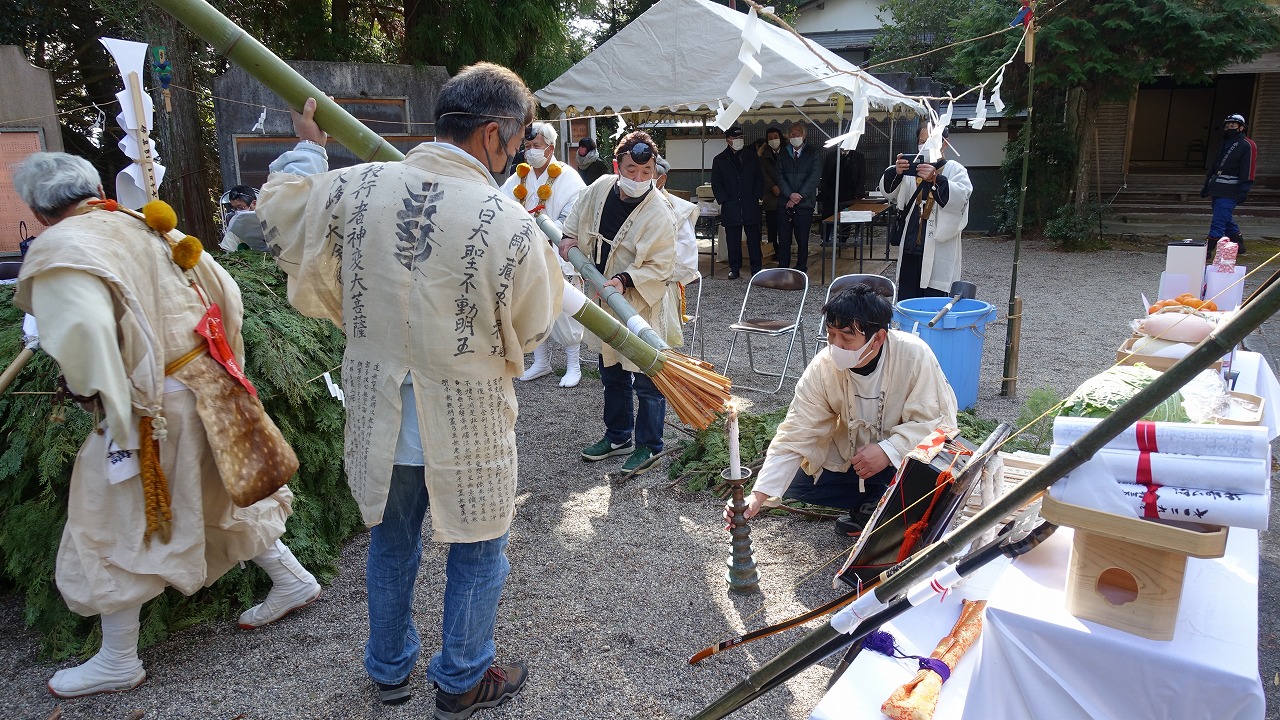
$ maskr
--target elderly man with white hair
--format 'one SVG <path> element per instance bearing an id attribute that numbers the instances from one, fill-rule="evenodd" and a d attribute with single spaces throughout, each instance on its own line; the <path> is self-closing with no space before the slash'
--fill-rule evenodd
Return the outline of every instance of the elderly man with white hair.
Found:
<path id="1" fill-rule="evenodd" d="M 558 161 L 554 158 L 558 135 L 553 125 L 545 122 L 533 122 L 529 129 L 525 144 L 525 162 L 520 164 L 502 186 L 502 191 L 524 205 L 531 215 L 545 214 L 560 229 L 586 185 L 576 171 L 567 164 Z M 580 351 L 583 338 L 583 326 L 566 313 L 561 313 L 553 324 L 548 339 L 534 349 L 534 362 L 517 380 L 531 381 L 551 373 L 551 340 L 564 347 L 566 355 L 566 371 L 559 383 L 560 387 L 568 388 L 577 386 L 581 379 Z M 561 260 L 561 269 L 566 279 L 571 281 L 577 274 L 569 262 Z"/>
<path id="2" fill-rule="evenodd" d="M 70 483 L 67 518 L 57 557 L 55 581 L 69 609 L 84 616 L 101 615 L 102 649 L 85 664 L 57 672 L 47 684 L 52 695 L 64 698 L 133 689 L 147 678 L 137 652 L 140 606 L 172 586 L 188 596 L 211 584 L 238 563 L 251 559 L 271 576 L 274 584 L 265 601 L 240 615 L 240 628 L 262 627 L 317 599 L 321 587 L 281 541 L 293 497 L 287 486 L 246 508 L 237 507 L 225 488 L 208 434 L 211 416 L 227 412 L 224 401 L 210 394 L 208 378 L 229 371 L 211 356 L 196 329 L 208 321 L 206 301 L 220 307 L 226 342 L 243 368 L 241 293 L 232 278 L 206 253 L 185 273 L 164 238 L 141 220 L 103 200 L 97 170 L 84 159 L 62 153 L 38 153 L 25 160 L 14 173 L 14 186 L 21 198 L 47 227 L 25 257 L 14 304 L 37 317 L 42 347 L 58 362 L 69 390 L 104 416 L 97 432 L 89 434 L 78 452 Z M 146 499 L 157 463 L 163 475 L 158 481 L 170 499 L 164 523 Z"/>

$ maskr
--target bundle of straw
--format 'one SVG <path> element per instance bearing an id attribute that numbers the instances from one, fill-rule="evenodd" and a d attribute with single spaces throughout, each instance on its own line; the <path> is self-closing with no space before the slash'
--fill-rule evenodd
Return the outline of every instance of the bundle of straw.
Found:
<path id="1" fill-rule="evenodd" d="M 156 4 L 214 47 L 219 52 L 248 72 L 294 108 L 300 109 L 309 97 L 317 100 L 315 121 L 337 141 L 364 161 L 391 161 L 403 159 L 404 155 L 351 115 L 233 22 L 203 0 L 156 0 Z M 707 428 L 729 397 L 730 380 L 712 371 L 712 366 L 677 352 L 667 346 L 647 324 L 638 323 L 640 341 L 629 341 L 636 336 L 615 319 L 596 307 L 598 314 L 586 309 L 587 303 L 574 316 L 589 330 L 611 345 L 650 376 L 684 422 L 700 429 Z M 587 267 L 595 276 L 587 278 L 624 323 L 637 315 L 622 296 L 611 288 L 603 288 L 603 279 L 588 262 Z M 561 234 L 556 230 L 554 239 L 558 242 Z"/>

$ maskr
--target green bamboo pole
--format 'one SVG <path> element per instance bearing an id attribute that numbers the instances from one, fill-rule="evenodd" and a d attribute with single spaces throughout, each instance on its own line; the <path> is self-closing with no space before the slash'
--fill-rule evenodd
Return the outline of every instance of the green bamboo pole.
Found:
<path id="1" fill-rule="evenodd" d="M 318 125 L 336 141 L 365 161 L 395 161 L 404 159 L 403 154 L 331 100 L 328 96 L 228 18 L 203 0 L 154 0 L 158 6 L 172 15 L 195 34 L 210 43 L 213 48 L 252 75 L 299 112 L 308 98 L 316 98 L 317 108 L 314 117 Z M 648 352 L 647 348 L 658 350 L 669 348 L 651 328 L 642 329 L 640 343 L 630 339 L 633 334 L 616 320 L 602 312 L 598 314 L 584 310 L 584 325 L 651 376 L 662 370 L 662 359 L 657 352 Z M 638 314 L 613 288 L 605 288 L 602 297 L 606 297 L 615 314 L 624 321 Z M 603 286 L 603 279 L 588 261 L 588 268 L 595 276 L 597 284 Z M 553 239 L 558 243 L 561 234 L 557 230 Z M 544 230 L 555 225 L 543 222 Z"/>
<path id="2" fill-rule="evenodd" d="M 588 288 L 606 302 L 620 321 L 627 323 L 633 318 L 638 318 L 639 314 L 626 300 L 623 294 L 612 287 L 606 286 L 606 280 L 593 263 L 581 250 L 575 247 L 569 250 L 568 257 L 570 262 L 583 278 Z M 558 249 L 563 237 L 562 233 L 545 214 L 538 214 L 537 221 L 539 226 L 552 242 Z M 657 350 L 671 349 L 669 345 L 650 327 L 645 326 L 637 335 Z"/>
<path id="3" fill-rule="evenodd" d="M 648 376 L 653 377 L 659 374 L 664 366 L 665 360 L 661 351 L 655 348 L 630 331 L 615 318 L 595 303 L 588 301 L 572 317 L 607 344 L 626 357 Z"/>
<path id="4" fill-rule="evenodd" d="M 1256 299 L 1242 307 L 1230 321 L 1220 326 L 1189 354 L 1058 455 L 1005 495 L 973 516 L 971 520 L 913 556 L 902 569 L 875 588 L 874 599 L 884 606 L 930 576 L 931 572 L 1004 518 L 1031 502 L 1037 495 L 1090 458 L 1100 449 L 1232 349 L 1280 308 L 1280 282 L 1255 295 Z M 692 720 L 715 720 L 735 711 L 755 697 L 775 679 L 783 675 L 840 634 L 829 621 L 769 661 L 695 716 Z"/>

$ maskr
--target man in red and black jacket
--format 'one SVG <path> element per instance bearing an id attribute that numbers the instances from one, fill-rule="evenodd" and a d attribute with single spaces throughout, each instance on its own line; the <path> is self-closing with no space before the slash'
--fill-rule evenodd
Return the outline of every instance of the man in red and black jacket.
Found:
<path id="1" fill-rule="evenodd" d="M 1244 253 L 1244 243 L 1238 226 L 1233 219 L 1233 212 L 1236 206 L 1245 201 L 1255 179 L 1257 152 L 1256 144 L 1243 133 L 1247 123 L 1242 115 L 1232 114 L 1223 121 L 1224 138 L 1214 162 L 1210 165 L 1200 197 L 1213 197 L 1213 213 L 1208 237 L 1210 254 L 1218 239 L 1224 236 L 1228 237 L 1239 245 L 1239 253 Z"/>

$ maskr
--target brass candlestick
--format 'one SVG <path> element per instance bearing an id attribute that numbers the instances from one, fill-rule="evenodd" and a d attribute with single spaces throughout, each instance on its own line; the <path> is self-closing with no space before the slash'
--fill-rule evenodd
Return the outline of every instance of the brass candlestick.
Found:
<path id="1" fill-rule="evenodd" d="M 746 506 L 743 489 L 745 481 L 751 477 L 752 472 L 750 468 L 739 468 L 741 477 L 733 478 L 731 469 L 727 468 L 722 472 L 722 477 L 730 482 L 732 495 L 731 556 L 725 561 L 728 568 L 726 576 L 730 589 L 736 592 L 747 593 L 759 591 L 759 576 L 753 554 L 748 524 L 744 516 Z"/>

